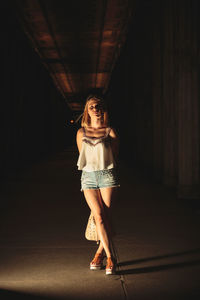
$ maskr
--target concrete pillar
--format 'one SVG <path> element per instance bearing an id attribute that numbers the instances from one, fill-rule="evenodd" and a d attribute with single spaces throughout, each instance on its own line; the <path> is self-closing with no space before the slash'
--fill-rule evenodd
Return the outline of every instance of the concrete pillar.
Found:
<path id="1" fill-rule="evenodd" d="M 169 1 L 161 3 L 157 0 L 153 16 L 154 22 L 154 32 L 153 55 L 154 64 L 153 65 L 153 142 L 154 156 L 153 161 L 154 177 L 169 186 L 176 186 L 178 179 L 178 149 L 177 145 L 178 141 L 177 124 L 177 108 L 176 85 L 177 80 L 176 76 L 177 62 L 175 61 L 174 52 L 175 43 L 174 36 L 174 28 L 175 20 L 174 16 L 175 12 L 175 6 L 174 1 Z"/>
<path id="2" fill-rule="evenodd" d="M 153 15 L 154 19 L 153 38 L 154 42 L 153 43 L 153 58 L 152 81 L 152 109 L 153 117 L 152 115 L 153 125 L 153 173 L 154 177 L 157 181 L 162 182 L 163 178 L 163 55 L 162 50 L 163 52 L 162 31 L 162 21 L 161 8 L 162 7 L 158 6 Z"/>
<path id="3" fill-rule="evenodd" d="M 176 20 L 175 15 L 176 9 L 174 1 L 167 1 L 164 12 L 164 20 L 163 55 L 163 151 L 164 169 L 163 180 L 164 184 L 172 186 L 176 186 L 178 179 L 178 158 L 177 156 L 178 152 L 177 141 L 178 143 L 177 120 L 177 97 L 176 93 L 177 71 L 177 62 L 174 55 L 175 43 L 176 43 L 174 29 Z"/>

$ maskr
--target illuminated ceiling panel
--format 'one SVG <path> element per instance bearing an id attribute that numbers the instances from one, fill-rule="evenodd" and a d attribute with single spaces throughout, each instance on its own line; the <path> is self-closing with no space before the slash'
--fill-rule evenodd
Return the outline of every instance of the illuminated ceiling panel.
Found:
<path id="1" fill-rule="evenodd" d="M 18 16 L 23 28 L 42 61 L 48 70 L 56 86 L 62 94 L 72 110 L 80 110 L 83 103 L 83 97 L 92 89 L 98 89 L 105 93 L 108 87 L 111 74 L 114 66 L 119 56 L 121 48 L 125 41 L 129 24 L 132 18 L 133 12 L 133 0 L 75 0 L 71 1 L 61 0 L 57 1 L 53 0 L 16 0 Z"/>

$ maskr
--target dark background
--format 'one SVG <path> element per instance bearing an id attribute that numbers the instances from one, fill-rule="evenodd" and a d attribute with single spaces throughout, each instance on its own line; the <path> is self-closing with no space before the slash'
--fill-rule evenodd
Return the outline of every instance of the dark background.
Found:
<path id="1" fill-rule="evenodd" d="M 199 60 L 199 44 L 200 29 L 198 16 L 199 12 L 199 2 L 194 0 L 172 1 L 141 0 L 136 2 L 136 9 L 131 23 L 126 41 L 112 75 L 108 91 L 105 96 L 108 101 L 111 125 L 115 127 L 120 136 L 120 159 L 155 181 L 176 188 L 178 198 L 199 199 Z M 35 162 L 75 144 L 75 133 L 80 124 L 71 125 L 70 121 L 73 117 L 71 112 L 66 103 L 54 85 L 49 75 L 18 23 L 12 4 L 1 2 L 1 67 L 2 72 L 1 103 L 1 133 L 0 174 L 2 181 Z"/>

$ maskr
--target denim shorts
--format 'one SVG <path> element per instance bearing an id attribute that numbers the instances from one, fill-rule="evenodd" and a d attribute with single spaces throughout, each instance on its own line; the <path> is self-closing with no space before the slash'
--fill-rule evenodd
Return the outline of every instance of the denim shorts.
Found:
<path id="1" fill-rule="evenodd" d="M 108 187 L 116 187 L 120 186 L 118 178 L 116 169 L 114 168 L 110 169 L 102 170 L 88 172 L 83 170 L 82 172 L 81 179 L 81 191 L 85 190 L 86 189 L 98 189 Z"/>

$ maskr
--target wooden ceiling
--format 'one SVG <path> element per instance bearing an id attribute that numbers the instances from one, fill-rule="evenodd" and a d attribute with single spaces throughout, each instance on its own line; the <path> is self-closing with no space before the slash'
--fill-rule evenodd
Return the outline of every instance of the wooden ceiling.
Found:
<path id="1" fill-rule="evenodd" d="M 42 62 L 48 70 L 56 86 L 65 99 L 72 111 L 78 111 L 82 110 L 86 95 L 93 90 L 98 90 L 103 94 L 107 91 L 111 74 L 114 66 L 119 56 L 121 48 L 125 41 L 129 25 L 132 19 L 134 7 L 134 0 L 74 0 L 70 1 L 66 0 L 16 0 L 16 9 L 19 20 L 32 45 L 39 55 Z"/>

